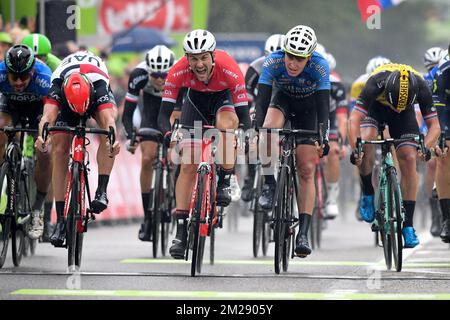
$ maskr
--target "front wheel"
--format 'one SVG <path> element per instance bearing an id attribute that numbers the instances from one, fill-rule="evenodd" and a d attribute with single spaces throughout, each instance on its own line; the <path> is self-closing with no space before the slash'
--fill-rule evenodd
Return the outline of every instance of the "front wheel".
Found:
<path id="1" fill-rule="evenodd" d="M 80 267 L 81 262 L 82 244 L 83 236 L 78 233 L 78 222 L 81 217 L 81 192 L 82 192 L 80 184 L 80 169 L 78 163 L 74 163 L 72 169 L 72 183 L 70 193 L 70 197 L 68 215 L 66 225 L 67 235 L 66 242 L 68 249 L 68 264 L 69 268 L 73 268 L 75 266 Z"/>
<path id="2" fill-rule="evenodd" d="M 9 181 L 9 176 L 7 175 L 8 169 L 8 163 L 5 161 L 0 170 L 0 233 L 0 268 L 2 268 L 5 262 L 9 243 L 11 227 L 12 217 L 7 214 L 8 201 Z"/>
<path id="3" fill-rule="evenodd" d="M 402 203 L 400 193 L 399 185 L 395 171 L 392 169 L 388 176 L 388 193 L 389 197 L 388 201 L 389 211 L 389 223 L 390 235 L 392 243 L 392 251 L 394 263 L 397 272 L 400 272 L 402 268 L 402 252 L 403 248 L 402 229 L 403 219 L 401 209 L 402 211 Z"/>

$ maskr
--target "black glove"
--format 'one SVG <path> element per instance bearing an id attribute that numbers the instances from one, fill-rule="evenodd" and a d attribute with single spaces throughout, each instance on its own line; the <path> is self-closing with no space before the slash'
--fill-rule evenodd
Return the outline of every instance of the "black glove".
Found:
<path id="1" fill-rule="evenodd" d="M 172 133 L 173 132 L 169 131 L 164 135 L 163 141 L 163 145 L 167 148 L 170 148 L 171 138 Z"/>
<path id="2" fill-rule="evenodd" d="M 357 152 L 356 150 L 357 149 L 353 150 L 350 156 L 350 162 L 354 165 L 356 165 L 356 158 Z"/>

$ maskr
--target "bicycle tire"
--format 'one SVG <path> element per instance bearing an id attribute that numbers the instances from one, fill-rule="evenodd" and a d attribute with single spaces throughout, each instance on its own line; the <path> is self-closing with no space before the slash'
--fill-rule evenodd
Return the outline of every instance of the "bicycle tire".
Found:
<path id="1" fill-rule="evenodd" d="M 389 199 L 388 201 L 390 209 L 389 212 L 389 216 L 390 232 L 392 244 L 392 256 L 394 261 L 394 265 L 397 272 L 400 272 L 402 268 L 402 253 L 403 249 L 402 228 L 402 223 L 403 221 L 401 213 L 402 207 L 398 181 L 396 173 L 393 167 L 389 172 L 387 177 L 388 181 L 388 189 Z"/>
<path id="2" fill-rule="evenodd" d="M 21 263 L 24 251 L 25 243 L 25 236 L 21 226 L 16 224 L 13 220 L 11 231 L 12 254 L 12 258 L 14 266 L 18 267 Z"/>
<path id="3" fill-rule="evenodd" d="M 31 212 L 30 200 L 32 197 L 30 194 L 30 187 L 31 189 L 33 184 L 31 181 L 29 173 L 34 171 L 31 171 L 32 167 L 32 163 L 29 161 L 25 161 L 25 172 L 21 171 L 19 188 L 20 192 L 19 199 L 19 204 L 17 207 L 20 212 Z M 31 256 L 35 255 L 38 239 L 32 239 L 27 236 L 24 231 L 24 237 L 23 255 L 24 257 Z M 30 222 L 28 222 L 22 226 L 22 230 L 28 230 Z"/>
<path id="4" fill-rule="evenodd" d="M 258 256 L 259 248 L 262 242 L 264 225 L 264 221 L 263 211 L 260 209 L 258 201 L 260 193 L 261 187 L 261 180 L 258 173 L 255 178 L 258 179 L 256 189 L 254 193 L 255 195 L 252 200 L 253 214 L 253 233 L 252 235 L 253 255 L 256 259 Z"/>
<path id="5" fill-rule="evenodd" d="M 5 262 L 7 254 L 9 243 L 11 229 L 11 225 L 12 217 L 6 215 L 7 212 L 9 192 L 9 177 L 7 174 L 9 167 L 8 163 L 4 162 L 0 169 L 0 208 L 5 211 L 0 216 L 0 268 L 2 268 Z"/>
<path id="6" fill-rule="evenodd" d="M 391 244 L 391 240 L 388 236 L 386 230 L 385 211 L 381 212 L 376 212 L 376 219 L 377 217 L 379 231 L 378 232 L 381 239 L 386 266 L 389 271 L 392 266 Z M 387 204 L 384 198 L 384 190 L 379 190 L 378 203 L 377 207 L 379 211 L 383 206 L 387 211 Z"/>
<path id="7" fill-rule="evenodd" d="M 279 177 L 279 181 L 277 181 L 275 196 L 274 198 L 276 201 L 274 208 L 275 213 L 274 230 L 275 249 L 274 256 L 274 266 L 276 274 L 280 274 L 280 264 L 283 258 L 284 236 L 283 218 L 284 206 L 283 208 L 285 194 L 284 196 L 286 172 L 286 168 L 282 167 L 280 171 Z"/>
<path id="8" fill-rule="evenodd" d="M 202 269 L 204 254 L 206 241 L 206 237 L 200 235 L 199 238 L 198 250 L 196 263 L 196 267 L 197 273 L 201 274 Z"/>
<path id="9" fill-rule="evenodd" d="M 153 197 L 151 214 L 153 215 L 152 220 L 152 240 L 153 258 L 156 258 L 158 254 L 159 240 L 160 235 L 161 219 L 161 204 L 163 203 L 162 198 L 164 197 L 163 192 L 163 182 L 162 184 L 163 174 L 162 169 L 159 165 L 155 170 L 155 183 L 153 193 Z"/>
<path id="10" fill-rule="evenodd" d="M 210 265 L 214 265 L 215 255 L 215 231 L 216 227 L 214 226 L 212 226 L 210 236 Z"/>
<path id="11" fill-rule="evenodd" d="M 166 180 L 166 188 L 163 188 L 164 192 L 164 199 L 163 204 L 164 202 L 163 211 L 164 217 L 161 222 L 161 250 L 162 256 L 166 256 L 169 241 L 169 237 L 171 226 L 171 222 L 172 200 L 172 188 L 171 175 L 170 171 L 164 175 Z"/>
<path id="12" fill-rule="evenodd" d="M 66 241 L 67 246 L 68 250 L 68 267 L 72 268 L 75 266 L 80 266 L 76 264 L 77 248 L 77 221 L 76 216 L 80 209 L 80 205 L 78 199 L 80 188 L 80 172 L 78 163 L 73 163 L 72 170 L 72 183 L 70 193 L 70 197 L 68 214 L 66 224 L 67 224 Z"/>
<path id="13" fill-rule="evenodd" d="M 192 248 L 191 275 L 193 277 L 195 276 L 197 267 L 198 252 L 199 247 L 200 229 L 201 212 L 202 210 L 203 196 L 205 177 L 205 173 L 201 172 L 198 179 L 197 192 L 196 196 L 193 216 L 191 221 L 192 233 L 192 237 L 191 241 L 193 241 Z"/>
<path id="14" fill-rule="evenodd" d="M 263 256 L 267 256 L 270 240 L 271 242 L 271 235 L 272 231 L 271 224 L 272 222 L 268 212 L 263 211 L 263 223 L 262 242 L 262 250 Z"/>
<path id="15" fill-rule="evenodd" d="M 284 229 L 284 237 L 283 252 L 282 263 L 283 271 L 286 272 L 288 271 L 289 262 L 291 253 L 292 231 L 290 227 L 293 220 L 293 214 L 292 216 L 293 208 L 294 187 L 293 185 L 292 176 L 287 174 L 287 180 L 285 184 L 284 201 L 284 218 L 285 222 L 283 227 Z"/>

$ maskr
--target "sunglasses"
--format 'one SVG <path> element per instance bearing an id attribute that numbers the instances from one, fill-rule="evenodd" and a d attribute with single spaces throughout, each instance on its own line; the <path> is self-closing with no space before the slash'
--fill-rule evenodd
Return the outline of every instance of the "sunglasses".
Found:
<path id="1" fill-rule="evenodd" d="M 289 59 L 293 60 L 294 59 L 298 61 L 302 61 L 308 58 L 309 56 L 304 57 L 300 56 L 297 56 L 290 53 L 286 51 L 285 50 L 286 55 L 290 58 Z"/>
<path id="2" fill-rule="evenodd" d="M 31 76 L 31 74 L 29 73 L 27 74 L 10 74 L 13 81 L 17 81 L 19 78 L 21 81 L 25 81 L 28 80 Z"/>
<path id="3" fill-rule="evenodd" d="M 149 76 L 156 78 L 160 78 L 165 79 L 168 75 L 168 73 L 166 72 L 153 72 L 149 74 L 151 75 Z"/>

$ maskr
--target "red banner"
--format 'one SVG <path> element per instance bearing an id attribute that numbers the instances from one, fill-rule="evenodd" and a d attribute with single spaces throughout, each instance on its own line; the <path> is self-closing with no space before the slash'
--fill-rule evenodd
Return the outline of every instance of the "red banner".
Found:
<path id="1" fill-rule="evenodd" d="M 109 34 L 121 31 L 126 29 L 145 18 L 145 20 L 139 25 L 145 27 L 151 27 L 166 31 L 187 32 L 191 27 L 191 9 L 190 0 L 173 0 L 169 1 L 165 0 L 102 0 L 99 10 L 100 25 L 105 33 Z"/>

